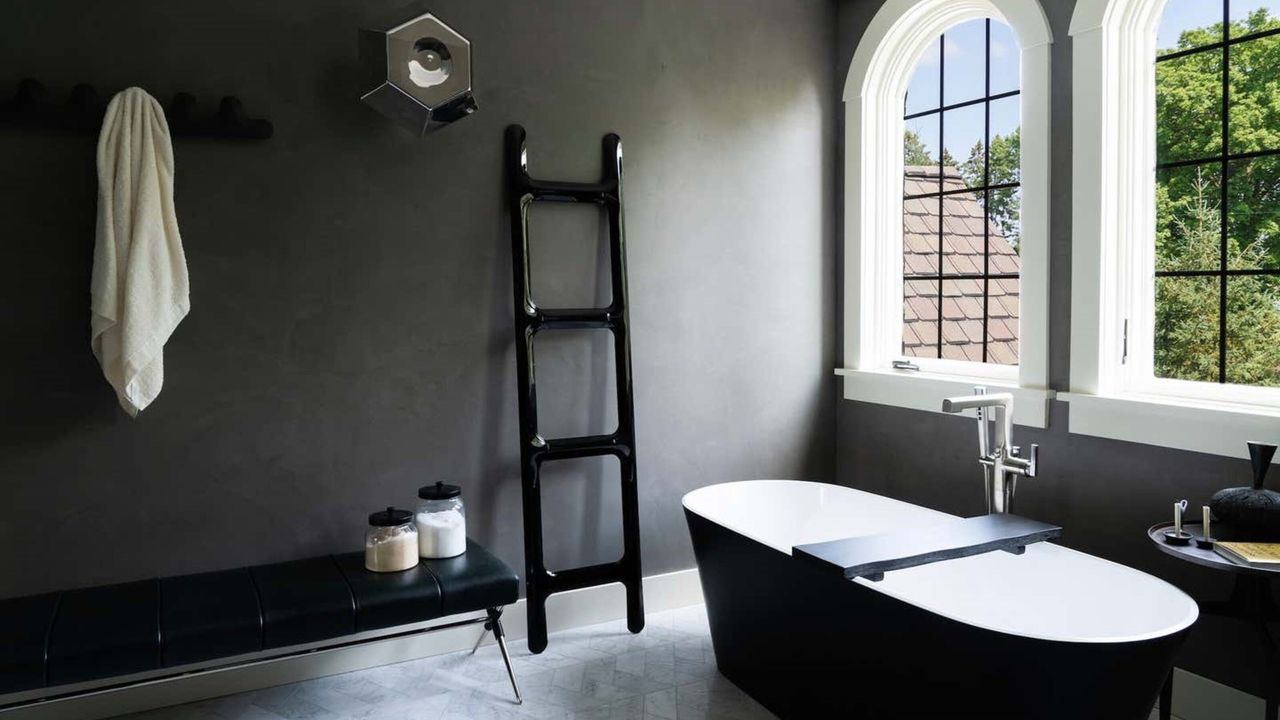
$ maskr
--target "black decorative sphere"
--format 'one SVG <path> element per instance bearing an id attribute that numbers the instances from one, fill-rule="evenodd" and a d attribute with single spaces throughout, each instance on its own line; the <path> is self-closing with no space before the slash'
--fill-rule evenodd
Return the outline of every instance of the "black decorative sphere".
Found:
<path id="1" fill-rule="evenodd" d="M 1249 446 L 1254 475 L 1253 487 L 1239 487 L 1222 489 L 1213 495 L 1210 502 L 1211 510 L 1217 519 L 1232 529 L 1232 534 L 1242 540 L 1261 541 L 1280 540 L 1280 493 L 1263 488 L 1266 473 L 1276 450 L 1276 445 L 1250 441 Z"/>

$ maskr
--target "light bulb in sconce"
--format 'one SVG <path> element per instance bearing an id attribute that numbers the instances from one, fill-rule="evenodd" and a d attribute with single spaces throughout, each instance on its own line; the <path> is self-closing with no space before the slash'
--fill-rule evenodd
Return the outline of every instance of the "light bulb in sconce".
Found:
<path id="1" fill-rule="evenodd" d="M 447 81 L 452 70 L 452 58 L 447 46 L 435 38 L 422 38 L 414 43 L 415 57 L 408 62 L 409 80 L 419 88 L 431 88 Z"/>
<path id="2" fill-rule="evenodd" d="M 475 111 L 477 107 L 472 91 L 470 44 L 467 39 L 429 13 L 405 22 L 389 23 L 381 29 L 360 30 L 360 58 L 366 81 L 361 99 L 387 117 L 421 137 Z"/>

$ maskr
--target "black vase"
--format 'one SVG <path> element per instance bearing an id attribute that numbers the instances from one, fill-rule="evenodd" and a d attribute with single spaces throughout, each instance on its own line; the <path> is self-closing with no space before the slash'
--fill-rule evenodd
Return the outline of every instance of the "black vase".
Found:
<path id="1" fill-rule="evenodd" d="M 1244 541 L 1261 541 L 1280 540 L 1280 493 L 1263 488 L 1265 476 L 1278 447 L 1272 443 L 1248 442 L 1254 475 L 1253 487 L 1239 487 L 1220 490 L 1211 497 L 1210 506 L 1215 517 L 1230 528 L 1232 536 Z"/>

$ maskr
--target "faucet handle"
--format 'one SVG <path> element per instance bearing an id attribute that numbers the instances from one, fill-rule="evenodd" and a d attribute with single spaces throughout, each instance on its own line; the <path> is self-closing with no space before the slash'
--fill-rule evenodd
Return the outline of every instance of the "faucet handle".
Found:
<path id="1" fill-rule="evenodd" d="M 1009 455 L 1014 458 L 1018 458 L 1021 462 L 1015 464 L 1019 473 L 1025 477 L 1035 477 L 1037 473 L 1038 453 L 1038 444 L 1033 443 L 1030 447 L 1030 452 L 1027 458 L 1021 458 L 1021 448 L 1018 446 L 1010 446 L 1009 451 Z"/>

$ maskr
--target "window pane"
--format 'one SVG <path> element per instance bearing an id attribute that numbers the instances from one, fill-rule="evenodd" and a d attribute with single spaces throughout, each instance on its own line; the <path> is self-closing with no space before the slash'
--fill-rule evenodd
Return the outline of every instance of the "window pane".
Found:
<path id="1" fill-rule="evenodd" d="M 1021 193 L 1020 187 L 1016 187 L 989 191 L 986 206 L 990 223 L 989 240 L 993 254 L 1006 253 L 1016 256 L 1020 251 L 1020 215 Z M 993 272 L 1004 273 L 998 266 L 993 266 Z"/>
<path id="2" fill-rule="evenodd" d="M 939 63 L 939 40 L 935 39 L 926 50 L 918 64 L 911 79 L 906 94 L 904 115 L 940 108 L 940 91 L 941 69 Z"/>
<path id="3" fill-rule="evenodd" d="M 990 63 L 990 93 L 994 95 L 1020 89 L 1021 82 L 1020 69 L 1020 48 L 1013 30 L 999 21 L 991 20 Z"/>
<path id="4" fill-rule="evenodd" d="M 1220 41 L 1222 33 L 1223 5 L 1219 0 L 1169 0 L 1163 13 L 1157 36 L 1158 54 L 1211 44 Z"/>
<path id="5" fill-rule="evenodd" d="M 938 223 L 939 197 L 904 200 L 903 235 L 903 276 L 937 276 L 939 263 L 939 230 Z"/>
<path id="6" fill-rule="evenodd" d="M 993 279 L 988 282 L 987 311 L 988 324 L 987 335 L 987 362 L 1005 365 L 1017 365 L 1019 350 L 1019 321 L 1018 316 L 1019 308 L 1018 279 Z"/>
<path id="7" fill-rule="evenodd" d="M 1280 269 L 1280 156 L 1269 156 L 1232 162 L 1229 169 L 1228 222 L 1228 267 L 1232 269 Z"/>
<path id="8" fill-rule="evenodd" d="M 1228 305 L 1226 375 L 1227 382 L 1251 385 L 1280 386 L 1280 276 L 1235 276 L 1228 278 Z"/>
<path id="9" fill-rule="evenodd" d="M 938 337 L 937 333 L 938 323 L 937 319 L 939 294 L 937 281 L 906 280 L 904 284 L 904 294 L 903 355 L 911 357 L 921 357 L 936 358 Z"/>
<path id="10" fill-rule="evenodd" d="M 985 113 L 983 103 L 944 112 L 943 121 L 943 140 L 944 164 L 958 172 L 956 176 L 963 184 L 955 187 L 980 187 L 983 182 L 984 135 L 985 131 Z"/>
<path id="11" fill-rule="evenodd" d="M 981 275 L 984 269 L 983 245 L 984 235 L 984 212 L 981 192 L 945 196 L 943 200 L 942 220 L 943 230 L 942 235 L 943 275 Z"/>
<path id="12" fill-rule="evenodd" d="M 983 295 L 982 282 L 978 280 L 943 280 L 943 294 L 942 357 L 948 359 L 983 362 Z"/>
<path id="13" fill-rule="evenodd" d="M 905 121 L 904 142 L 904 166 L 906 178 L 904 184 L 904 193 L 906 196 L 938 192 L 939 113 Z"/>
<path id="14" fill-rule="evenodd" d="M 1154 373 L 1156 377 L 1209 382 L 1218 382 L 1219 302 L 1219 280 L 1215 277 L 1156 277 L 1154 352 Z"/>
<path id="15" fill-rule="evenodd" d="M 1234 154 L 1280 149 L 1280 51 L 1280 36 L 1274 35 L 1245 41 L 1232 46 L 1230 52 L 1230 116 L 1230 152 Z"/>
<path id="16" fill-rule="evenodd" d="M 1163 163 L 1214 156 L 1221 153 L 1222 118 L 1222 50 L 1213 50 L 1156 63 L 1157 136 L 1157 161 Z"/>
<path id="17" fill-rule="evenodd" d="M 1277 26 L 1277 18 L 1280 18 L 1280 0 L 1230 0 L 1230 18 L 1232 23 L 1231 36 L 1240 37 L 1272 28 Z"/>
<path id="18" fill-rule="evenodd" d="M 992 274 L 1007 275 L 1020 273 L 1020 260 L 1017 248 L 1016 217 L 1020 195 L 1015 189 L 1002 191 L 989 191 L 987 209 L 989 222 L 988 229 L 988 272 Z M 1006 235 L 1002 230 L 1002 223 L 1011 226 L 1010 234 Z"/>
<path id="19" fill-rule="evenodd" d="M 1220 165 L 1216 164 L 1175 168 L 1158 172 L 1156 188 L 1156 270 L 1161 271 L 1185 271 L 1218 270 L 1221 262 Z"/>
<path id="20" fill-rule="evenodd" d="M 989 164 L 989 182 L 994 185 L 1020 181 L 1020 98 L 1015 96 L 990 102 L 989 115 Z"/>
<path id="21" fill-rule="evenodd" d="M 986 19 L 979 19 L 962 23 L 946 31 L 943 36 L 944 81 L 944 103 L 949 105 L 985 97 Z"/>

